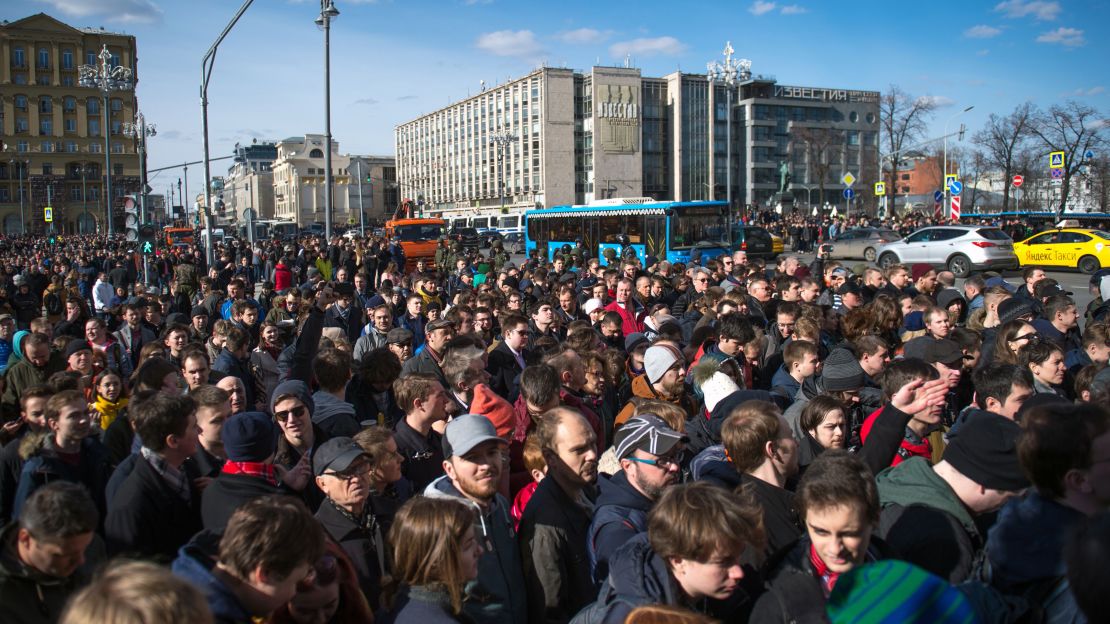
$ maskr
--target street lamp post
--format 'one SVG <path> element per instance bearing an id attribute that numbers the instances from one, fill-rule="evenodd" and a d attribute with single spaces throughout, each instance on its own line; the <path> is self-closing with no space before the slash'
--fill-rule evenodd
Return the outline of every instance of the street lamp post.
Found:
<path id="1" fill-rule="evenodd" d="M 363 202 L 363 193 L 362 160 L 355 160 L 356 172 L 356 177 L 359 185 L 358 190 L 360 217 L 360 236 L 365 237 L 365 214 Z"/>
<path id="2" fill-rule="evenodd" d="M 130 90 L 133 86 L 131 69 L 121 66 L 110 66 L 111 54 L 105 44 L 98 56 L 100 63 L 96 65 L 80 65 L 79 71 L 81 87 L 98 89 L 102 97 L 105 145 L 105 181 L 106 203 L 106 223 L 109 236 L 113 234 L 111 168 L 111 159 L 109 103 L 109 95 L 114 91 Z"/>
<path id="3" fill-rule="evenodd" d="M 24 170 L 28 167 L 29 160 L 18 161 L 13 158 L 10 161 L 12 167 L 17 169 L 19 182 L 18 187 L 20 207 L 20 234 L 26 234 L 24 209 L 23 190 L 23 178 Z"/>
<path id="4" fill-rule="evenodd" d="M 962 110 L 955 113 L 946 120 L 944 128 L 943 141 L 943 170 L 942 183 L 945 200 L 945 205 L 947 205 L 949 191 L 947 187 L 948 166 L 947 153 L 948 124 L 957 117 L 973 109 L 975 105 L 971 105 Z"/>
<path id="5" fill-rule="evenodd" d="M 501 213 L 505 213 L 505 165 L 504 163 L 506 151 L 511 144 L 515 143 L 519 138 L 510 131 L 506 130 L 501 132 L 496 133 L 490 137 L 489 142 L 492 145 L 498 150 L 497 154 L 500 172 L 500 209 Z"/>
<path id="6" fill-rule="evenodd" d="M 82 178 L 82 198 L 83 208 L 82 229 L 87 228 L 88 224 L 87 188 L 87 178 L 90 173 L 91 175 L 91 163 L 86 162 L 81 165 L 80 171 Z"/>
<path id="7" fill-rule="evenodd" d="M 324 32 L 325 66 L 324 76 L 325 80 L 325 187 L 324 191 L 325 227 L 325 237 L 329 243 L 332 235 L 332 186 L 333 182 L 332 159 L 332 141 L 330 111 L 330 23 L 340 14 L 331 0 L 321 0 L 321 11 L 315 22 L 318 26 L 322 27 Z"/>
<path id="8" fill-rule="evenodd" d="M 722 52 L 725 56 L 724 62 L 714 61 L 707 63 L 707 75 L 711 89 L 714 82 L 721 82 L 726 88 L 727 100 L 726 143 L 726 194 L 728 206 L 728 225 L 727 232 L 730 250 L 733 245 L 732 231 L 733 227 L 733 211 L 731 173 L 732 166 L 731 155 L 732 136 L 731 131 L 732 105 L 732 94 L 737 82 L 742 62 L 733 59 L 732 55 L 734 51 L 729 41 Z"/>
<path id="9" fill-rule="evenodd" d="M 139 111 L 136 115 L 136 121 L 123 124 L 123 133 L 127 136 L 137 140 L 140 169 L 140 226 L 146 224 L 147 214 L 146 205 L 147 201 L 146 138 L 156 136 L 156 128 L 154 124 L 147 124 L 143 113 Z M 149 284 L 149 260 L 146 254 L 143 255 L 144 283 Z"/>

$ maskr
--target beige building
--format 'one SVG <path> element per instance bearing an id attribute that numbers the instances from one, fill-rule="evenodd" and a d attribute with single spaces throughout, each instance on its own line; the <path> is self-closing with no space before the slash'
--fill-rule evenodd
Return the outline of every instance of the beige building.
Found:
<path id="1" fill-rule="evenodd" d="M 236 145 L 235 159 L 225 178 L 221 197 L 223 204 L 217 203 L 216 220 L 221 225 L 230 224 L 245 225 L 246 210 L 253 210 L 253 219 L 274 219 L 274 189 L 272 167 L 277 155 L 276 143 L 269 142 L 255 142 L 248 145 Z"/>
<path id="2" fill-rule="evenodd" d="M 110 153 L 115 232 L 123 232 L 122 195 L 140 190 L 139 159 L 135 141 L 122 135 L 122 124 L 133 121 L 136 110 L 134 83 L 138 80 L 135 37 L 98 29 L 73 27 L 42 13 L 14 21 L 0 23 L 0 138 L 4 145 L 0 158 L 0 222 L 5 233 L 19 233 L 23 221 L 28 232 L 44 231 L 44 207 L 52 204 L 55 230 L 63 232 L 106 232 L 104 185 L 106 131 Z M 112 92 L 106 106 L 99 90 L 79 86 L 79 65 L 99 64 L 98 54 L 106 44 L 111 55 L 111 64 L 133 70 L 130 90 Z M 109 114 L 105 125 L 104 110 Z"/>

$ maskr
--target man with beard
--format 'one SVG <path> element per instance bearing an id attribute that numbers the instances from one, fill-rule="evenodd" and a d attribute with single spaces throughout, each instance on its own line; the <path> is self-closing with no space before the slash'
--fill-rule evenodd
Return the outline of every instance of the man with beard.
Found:
<path id="1" fill-rule="evenodd" d="M 587 542 L 593 578 L 597 583 L 608 577 L 608 562 L 613 553 L 636 535 L 647 531 L 648 513 L 666 488 L 678 482 L 681 476 L 681 462 L 687 436 L 674 430 L 654 414 L 644 414 L 629 420 L 615 435 L 614 448 L 622 470 L 610 478 L 600 480 L 600 490 Z"/>
<path id="2" fill-rule="evenodd" d="M 674 344 L 660 342 L 648 348 L 644 357 L 644 374 L 634 378 L 631 385 L 633 397 L 662 400 L 675 404 L 685 411 L 688 417 L 692 417 L 696 410 L 686 396 L 685 385 L 686 361 L 680 350 Z M 634 402 L 629 401 L 617 416 L 615 426 L 621 426 L 631 418 L 635 408 Z"/>
<path id="3" fill-rule="evenodd" d="M 449 421 L 444 434 L 444 476 L 432 482 L 423 492 L 427 496 L 456 498 L 471 505 L 481 516 L 476 528 L 482 532 L 478 539 L 483 543 L 483 552 L 478 562 L 478 577 L 466 586 L 467 599 L 463 607 L 464 613 L 477 622 L 511 624 L 528 621 L 525 587 L 519 546 L 516 541 L 508 501 L 497 492 L 508 449 L 507 443 L 498 436 L 492 422 L 486 417 L 473 414 L 464 414 Z"/>
<path id="4" fill-rule="evenodd" d="M 559 623 L 568 621 L 595 597 L 597 588 L 591 579 L 586 545 L 594 503 L 598 463 L 597 440 L 587 420 L 574 409 L 560 407 L 544 413 L 538 424 L 536 435 L 547 466 L 546 476 L 539 484 L 524 512 L 520 526 L 520 539 L 529 607 L 529 621 Z"/>

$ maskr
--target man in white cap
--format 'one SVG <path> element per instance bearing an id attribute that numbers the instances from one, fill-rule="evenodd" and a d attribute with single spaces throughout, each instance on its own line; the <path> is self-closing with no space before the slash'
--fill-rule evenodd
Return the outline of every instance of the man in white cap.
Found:
<path id="1" fill-rule="evenodd" d="M 646 350 L 644 357 L 644 374 L 633 378 L 631 385 L 633 396 L 648 399 L 661 400 L 676 404 L 684 410 L 689 418 L 696 412 L 696 407 L 687 395 L 685 385 L 686 363 L 683 355 L 677 346 L 669 342 L 659 342 Z M 633 402 L 628 402 L 616 418 L 615 425 L 619 427 L 630 419 L 635 409 Z"/>

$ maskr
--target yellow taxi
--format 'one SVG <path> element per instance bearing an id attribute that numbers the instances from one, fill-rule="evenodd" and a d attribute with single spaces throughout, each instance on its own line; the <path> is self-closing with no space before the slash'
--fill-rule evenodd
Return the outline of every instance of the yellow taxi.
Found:
<path id="1" fill-rule="evenodd" d="M 1036 234 L 1020 242 L 1014 242 L 1014 251 L 1022 267 L 1031 266 L 1070 268 L 1077 268 L 1085 273 L 1091 274 L 1104 267 L 1110 267 L 1110 233 L 1095 229 L 1081 228 L 1058 228 Z"/>
<path id="2" fill-rule="evenodd" d="M 773 254 L 778 255 L 784 253 L 785 246 L 784 243 L 784 239 L 778 235 L 772 234 L 772 250 Z"/>

